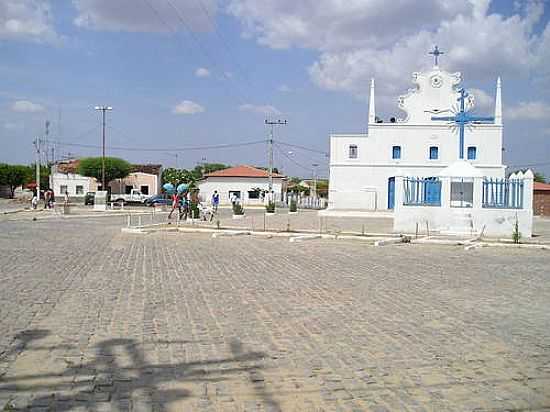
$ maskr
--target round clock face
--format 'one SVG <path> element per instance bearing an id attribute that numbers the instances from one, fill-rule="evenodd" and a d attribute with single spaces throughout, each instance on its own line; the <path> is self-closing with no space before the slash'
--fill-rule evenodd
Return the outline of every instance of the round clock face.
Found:
<path id="1" fill-rule="evenodd" d="M 432 87 L 437 88 L 441 87 L 443 83 L 443 81 L 442 77 L 438 75 L 433 75 L 430 80 Z"/>

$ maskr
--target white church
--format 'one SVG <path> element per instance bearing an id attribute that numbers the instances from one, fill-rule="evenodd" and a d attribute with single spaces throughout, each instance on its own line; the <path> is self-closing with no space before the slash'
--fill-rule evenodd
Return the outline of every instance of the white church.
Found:
<path id="1" fill-rule="evenodd" d="M 512 217 L 518 217 L 518 210 L 526 210 L 524 219 L 520 222 L 526 235 L 530 236 L 528 181 L 524 186 L 523 178 L 528 176 L 512 176 L 512 180 L 505 179 L 506 166 L 502 164 L 502 138 L 503 134 L 501 88 L 501 79 L 497 78 L 494 112 L 492 117 L 482 117 L 472 114 L 475 104 L 475 98 L 463 88 L 461 73 L 448 73 L 438 66 L 438 57 L 441 53 L 436 46 L 433 52 L 435 64 L 429 72 L 413 73 L 412 79 L 414 87 L 398 98 L 398 106 L 404 113 L 403 118 L 392 118 L 388 121 L 380 120 L 376 114 L 374 78 L 371 82 L 368 121 L 368 133 L 354 134 L 335 134 L 330 136 L 330 171 L 328 213 L 335 214 L 346 211 L 388 211 L 394 214 L 394 231 L 409 230 L 415 225 L 428 220 L 433 226 L 461 231 L 492 231 L 495 235 L 510 231 Z M 488 223 L 487 219 L 495 219 L 503 224 Z M 497 217 L 493 216 L 496 210 L 501 214 Z"/>

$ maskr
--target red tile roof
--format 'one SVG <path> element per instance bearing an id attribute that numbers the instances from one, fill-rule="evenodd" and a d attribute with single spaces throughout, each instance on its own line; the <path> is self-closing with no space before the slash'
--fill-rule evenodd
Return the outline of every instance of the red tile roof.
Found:
<path id="1" fill-rule="evenodd" d="M 537 182 L 534 182 L 534 190 L 539 191 L 550 191 L 550 184 Z"/>
<path id="2" fill-rule="evenodd" d="M 237 166 L 209 173 L 204 175 L 204 177 L 239 177 L 262 178 L 267 178 L 269 173 L 265 170 L 246 165 Z M 285 176 L 277 173 L 273 173 L 273 178 L 285 178 Z"/>

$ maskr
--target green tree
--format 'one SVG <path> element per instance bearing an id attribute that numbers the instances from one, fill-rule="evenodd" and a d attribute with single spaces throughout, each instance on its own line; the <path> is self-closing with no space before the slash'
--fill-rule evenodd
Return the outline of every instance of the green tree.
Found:
<path id="1" fill-rule="evenodd" d="M 167 168 L 163 170 L 162 176 L 162 180 L 163 184 L 166 183 L 171 183 L 176 186 L 181 183 L 185 183 L 190 184 L 196 182 L 192 174 L 193 173 L 186 169 Z"/>
<path id="2" fill-rule="evenodd" d="M 18 165 L 0 164 L 0 184 L 7 185 L 10 189 L 10 198 L 13 198 L 15 190 L 18 186 L 25 184 L 31 180 L 32 170 L 27 166 L 22 165 Z"/>
<path id="3" fill-rule="evenodd" d="M 117 179 L 121 179 L 127 177 L 131 171 L 131 164 L 124 160 L 119 158 L 109 157 L 105 157 L 105 178 L 107 187 L 110 181 Z M 102 176 L 102 157 L 89 157 L 81 159 L 78 169 L 78 173 L 81 175 L 94 178 L 99 182 L 101 182 Z"/>
<path id="4" fill-rule="evenodd" d="M 219 170 L 223 170 L 229 168 L 230 166 L 225 164 L 219 163 L 206 163 L 197 166 L 192 170 L 190 172 L 192 176 L 195 181 L 202 179 L 205 174 L 211 173 Z"/>

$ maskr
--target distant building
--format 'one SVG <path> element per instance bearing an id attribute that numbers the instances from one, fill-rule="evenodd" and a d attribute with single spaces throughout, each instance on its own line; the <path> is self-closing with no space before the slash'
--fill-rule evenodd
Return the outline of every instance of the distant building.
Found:
<path id="1" fill-rule="evenodd" d="M 80 160 L 75 159 L 67 161 L 60 162 L 52 166 L 50 178 L 50 184 L 56 196 L 61 196 L 66 192 L 72 197 L 83 197 L 89 191 L 97 191 L 99 186 L 96 179 L 80 175 L 77 173 Z M 144 194 L 152 195 L 160 193 L 161 183 L 162 166 L 157 164 L 147 164 L 143 165 L 132 165 L 132 172 L 125 178 L 112 181 L 109 185 L 112 193 L 130 193 L 133 188 L 139 190 Z"/>
<path id="2" fill-rule="evenodd" d="M 241 203 L 245 205 L 249 204 L 262 204 L 264 200 L 263 193 L 267 192 L 268 188 L 268 172 L 265 170 L 246 165 L 243 165 L 221 170 L 206 174 L 203 179 L 198 184 L 200 196 L 203 201 L 210 201 L 214 191 L 217 190 L 220 195 L 220 204 L 229 204 L 231 198 L 234 194 L 239 198 Z M 277 173 L 273 173 L 273 200 L 278 201 L 283 200 L 283 193 L 286 187 L 286 176 Z"/>

